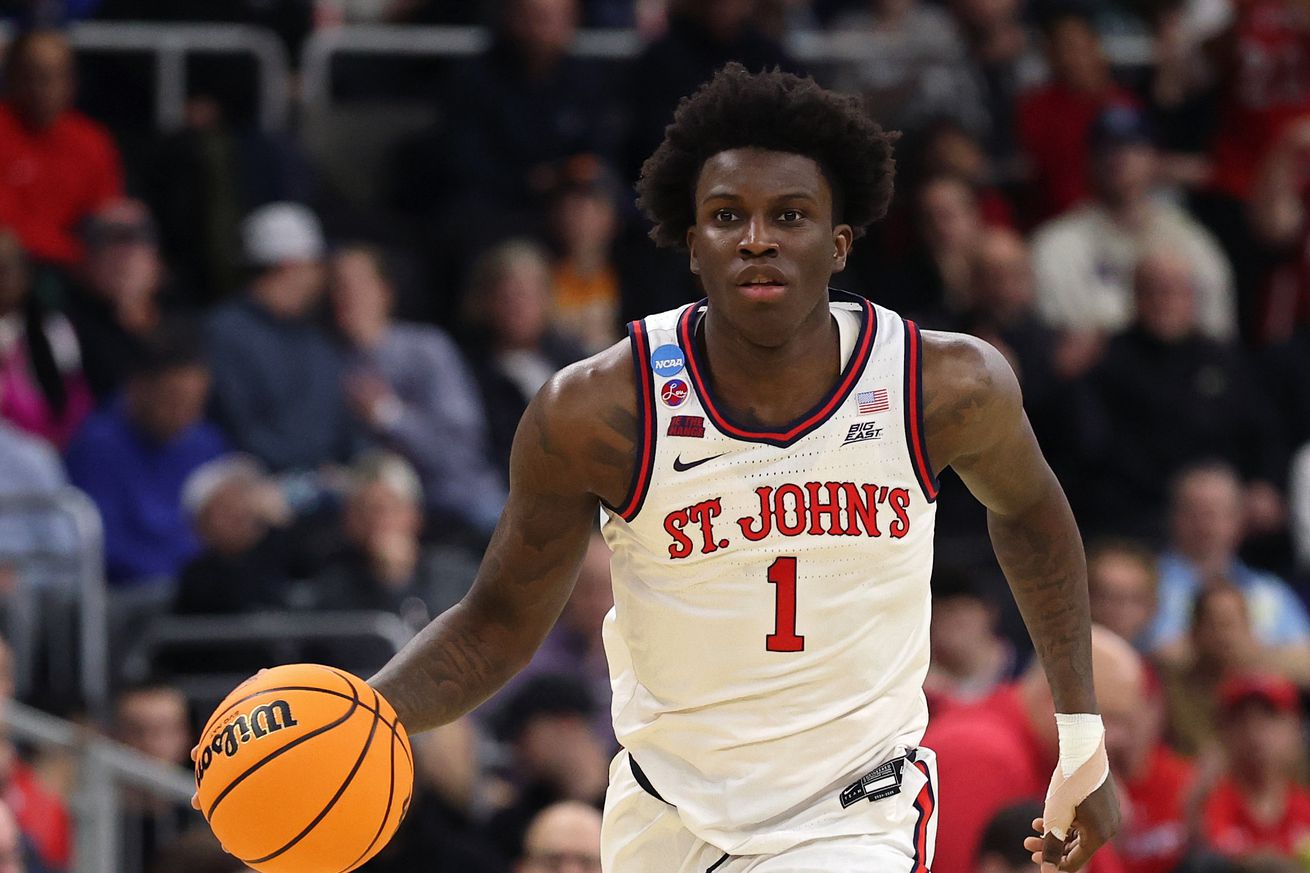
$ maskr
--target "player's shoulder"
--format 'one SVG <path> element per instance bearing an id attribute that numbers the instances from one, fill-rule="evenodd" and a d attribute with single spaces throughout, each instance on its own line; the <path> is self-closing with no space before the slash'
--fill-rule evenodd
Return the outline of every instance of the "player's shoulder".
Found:
<path id="1" fill-rule="evenodd" d="M 949 465 L 951 458 L 989 444 L 1015 426 L 1022 416 L 1022 395 L 1015 372 L 1001 351 L 986 341 L 966 334 L 924 330 L 922 359 L 925 432 L 934 460 Z"/>
<path id="2" fill-rule="evenodd" d="M 560 474 L 612 504 L 620 502 L 632 478 L 640 427 L 636 381 L 630 341 L 626 339 L 590 357 L 564 368 L 546 383 L 531 404 L 516 439 L 516 453 L 520 439 L 536 449 L 525 450 L 524 460 L 533 466 L 548 462 Z"/>
<path id="3" fill-rule="evenodd" d="M 536 400 L 553 414 L 571 416 L 599 410 L 618 402 L 634 410 L 636 405 L 635 382 L 631 340 L 626 338 L 597 353 L 565 367 L 548 380 Z"/>
<path id="4" fill-rule="evenodd" d="M 1019 400 L 1019 386 L 1013 367 L 1002 352 L 995 345 L 975 336 L 955 332 L 924 330 L 921 335 L 923 342 L 923 376 L 925 397 L 930 400 L 936 395 L 952 399 L 985 402 L 1010 399 Z"/>

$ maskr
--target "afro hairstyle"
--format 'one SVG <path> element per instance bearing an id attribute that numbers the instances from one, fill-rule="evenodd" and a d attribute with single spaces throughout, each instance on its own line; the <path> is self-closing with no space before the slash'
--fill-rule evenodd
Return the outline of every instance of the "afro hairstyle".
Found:
<path id="1" fill-rule="evenodd" d="M 834 218 L 852 226 L 857 237 L 885 214 L 892 196 L 895 165 L 891 146 L 900 134 L 884 130 L 865 113 L 858 98 L 822 89 L 814 80 L 775 70 L 752 75 L 741 63 L 728 64 L 696 92 L 680 102 L 662 143 L 643 165 L 637 186 L 638 204 L 655 225 L 649 235 L 660 247 L 684 246 L 686 232 L 695 222 L 694 193 L 704 161 L 721 152 L 739 148 L 756 148 L 803 155 L 816 161 L 833 190 Z"/>

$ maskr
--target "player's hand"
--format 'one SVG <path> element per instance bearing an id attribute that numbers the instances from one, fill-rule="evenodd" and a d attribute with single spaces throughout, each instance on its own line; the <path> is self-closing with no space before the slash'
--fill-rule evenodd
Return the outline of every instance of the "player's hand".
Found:
<path id="1" fill-rule="evenodd" d="M 1038 818 L 1033 821 L 1034 830 L 1041 835 L 1025 838 L 1024 847 L 1032 853 L 1033 861 L 1041 866 L 1042 873 L 1080 870 L 1097 850 L 1116 834 L 1121 820 L 1117 795 L 1112 779 L 1108 780 L 1077 806 L 1073 825 L 1066 840 L 1061 841 L 1053 834 L 1045 832 L 1043 819 Z"/>

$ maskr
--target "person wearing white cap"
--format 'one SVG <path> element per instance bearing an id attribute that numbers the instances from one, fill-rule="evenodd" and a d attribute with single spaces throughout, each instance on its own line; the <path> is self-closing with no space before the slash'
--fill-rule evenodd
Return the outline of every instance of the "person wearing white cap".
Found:
<path id="1" fill-rule="evenodd" d="M 293 203 L 272 203 L 257 209 L 242 222 L 241 233 L 246 262 L 253 272 L 246 296 L 221 306 L 211 318 L 209 337 L 213 366 L 216 415 L 240 448 L 254 455 L 274 470 L 312 469 L 326 462 L 346 460 L 354 444 L 341 386 L 342 358 L 330 337 L 312 318 L 325 288 L 325 240 L 318 219 L 308 207 Z"/>

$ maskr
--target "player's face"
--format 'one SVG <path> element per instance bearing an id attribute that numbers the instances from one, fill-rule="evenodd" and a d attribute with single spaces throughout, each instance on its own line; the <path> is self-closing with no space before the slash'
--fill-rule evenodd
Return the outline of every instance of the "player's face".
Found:
<path id="1" fill-rule="evenodd" d="M 795 154 L 749 148 L 724 151 L 705 161 L 695 191 L 696 224 L 688 231 L 691 271 L 699 276 L 713 310 L 761 345 L 783 342 L 826 298 L 830 276 L 844 268 L 853 236 L 850 225 L 834 225 L 832 189 L 814 159 Z"/>

